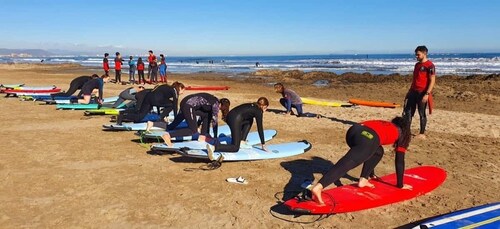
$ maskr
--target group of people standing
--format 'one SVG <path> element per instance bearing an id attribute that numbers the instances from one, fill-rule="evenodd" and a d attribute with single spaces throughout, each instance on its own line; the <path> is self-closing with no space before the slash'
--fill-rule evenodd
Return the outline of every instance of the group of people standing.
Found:
<path id="1" fill-rule="evenodd" d="M 159 63 L 157 58 L 151 49 L 148 52 L 147 64 L 148 62 L 147 75 L 147 80 L 146 80 L 144 72 L 146 68 L 142 57 L 139 57 L 136 62 L 133 56 L 129 56 L 128 64 L 129 68 L 129 83 L 134 84 L 143 84 L 148 83 L 152 84 L 163 83 L 167 83 L 167 68 L 166 59 L 164 54 L 160 54 L 160 58 Z M 121 77 L 121 73 L 122 67 L 124 61 L 120 53 L 116 51 L 114 60 L 115 80 L 114 78 L 115 83 L 122 83 Z M 105 53 L 103 60 L 103 68 L 105 76 L 109 76 L 110 67 L 109 64 L 109 53 Z M 137 70 L 138 79 L 136 81 L 135 74 Z M 158 74 L 160 75 L 160 79 L 158 79 Z"/>

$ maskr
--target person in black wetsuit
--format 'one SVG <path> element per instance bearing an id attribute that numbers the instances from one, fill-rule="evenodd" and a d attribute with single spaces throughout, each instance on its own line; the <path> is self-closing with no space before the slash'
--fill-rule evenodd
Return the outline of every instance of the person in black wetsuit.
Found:
<path id="1" fill-rule="evenodd" d="M 133 110 L 127 110 L 120 112 L 120 113 L 117 119 L 117 124 L 120 125 L 124 121 L 141 122 L 152 109 L 155 105 L 158 109 L 163 108 L 163 110 L 160 115 L 159 109 L 159 120 L 163 119 L 168 116 L 171 111 L 173 110 L 175 116 L 178 110 L 178 98 L 184 91 L 185 85 L 176 81 L 171 86 L 166 84 L 160 85 L 151 90 L 144 94 L 140 95 L 145 97 L 141 100 L 137 99 L 137 109 Z"/>
<path id="2" fill-rule="evenodd" d="M 231 110 L 228 114 L 225 121 L 229 125 L 231 132 L 231 136 L 232 140 L 231 144 L 220 144 L 217 140 L 214 146 L 207 144 L 207 148 L 208 156 L 210 160 L 216 160 L 213 157 L 213 151 L 226 152 L 238 152 L 242 143 L 246 145 L 246 139 L 255 118 L 257 124 L 257 128 L 261 142 L 261 146 L 263 150 L 267 151 L 265 144 L 263 129 L 263 114 L 269 106 L 269 102 L 267 98 L 261 96 L 256 103 L 246 103 L 238 106 Z"/>
<path id="3" fill-rule="evenodd" d="M 191 136 L 195 139 L 202 135 L 205 136 L 209 136 L 209 125 L 212 124 L 213 132 L 214 136 L 218 136 L 218 115 L 220 110 L 222 114 L 222 118 L 225 119 L 225 116 L 229 110 L 230 102 L 227 98 L 219 99 L 212 95 L 207 93 L 198 93 L 186 96 L 180 103 L 180 112 L 176 115 L 174 120 L 167 127 L 167 133 L 162 136 L 163 139 L 168 146 L 173 147 L 173 144 L 171 140 L 172 137 Z M 177 127 L 185 119 L 189 128 L 177 129 Z M 200 116 L 201 120 L 201 132 L 198 131 L 197 116 Z M 198 139 L 204 141 L 204 137 Z"/>
<path id="4" fill-rule="evenodd" d="M 104 79 L 108 77 L 104 74 L 103 76 L 96 78 L 92 79 L 88 81 L 83 85 L 80 93 L 83 95 L 83 99 L 78 99 L 78 103 L 83 104 L 89 104 L 90 102 L 91 96 L 94 89 L 99 89 L 97 103 L 102 104 L 103 95 Z"/>
<path id="5" fill-rule="evenodd" d="M 376 178 L 374 170 L 381 159 L 384 153 L 382 145 L 393 145 L 395 148 L 395 166 L 397 177 L 397 182 L 396 186 L 403 189 L 412 189 L 411 186 L 403 183 L 403 178 L 405 166 L 404 156 L 411 139 L 411 135 L 409 122 L 405 119 L 401 117 L 396 117 L 391 122 L 379 120 L 372 120 L 363 122 L 356 124 L 349 128 L 346 135 L 346 141 L 350 148 L 346 155 L 341 158 L 311 189 L 313 200 L 320 205 L 324 204 L 321 194 L 324 189 L 338 180 L 350 170 L 363 163 L 363 166 L 359 182 L 358 187 L 373 187 L 375 186 L 367 180 L 371 177 Z"/>
<path id="6" fill-rule="evenodd" d="M 77 96 L 78 97 L 80 97 L 82 95 L 82 91 L 81 90 L 83 86 L 85 83 L 95 78 L 99 78 L 100 77 L 96 74 L 91 75 L 93 76 L 80 76 L 76 78 L 75 78 L 70 82 L 70 86 L 68 90 L 65 92 L 56 93 L 52 94 L 51 95 L 52 98 L 59 97 L 67 97 L 71 96 L 78 90 L 80 90 L 80 91 Z"/>
<path id="7" fill-rule="evenodd" d="M 112 106 L 114 108 L 115 108 L 119 106 L 124 102 L 128 100 L 132 101 L 126 105 L 126 107 L 132 107 L 135 105 L 137 100 L 136 99 L 135 95 L 145 89 L 143 86 L 138 86 L 134 87 L 130 87 L 121 92 L 118 99 Z"/>

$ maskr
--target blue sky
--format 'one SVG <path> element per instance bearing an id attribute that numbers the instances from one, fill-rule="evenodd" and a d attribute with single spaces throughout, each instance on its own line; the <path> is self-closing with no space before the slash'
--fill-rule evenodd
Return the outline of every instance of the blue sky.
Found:
<path id="1" fill-rule="evenodd" d="M 0 32 L 0 48 L 31 48 L 72 50 L 101 53 L 118 51 L 139 54 L 151 49 L 171 55 L 277 55 L 300 54 L 375 53 L 410 53 L 417 45 L 426 44 L 432 52 L 500 52 L 500 1 L 491 0 L 459 1 L 440 0 L 436 1 L 332 0 L 287 1 L 259 0 L 246 1 L 232 0 L 123 1 L 101 0 L 0 0 Z"/>

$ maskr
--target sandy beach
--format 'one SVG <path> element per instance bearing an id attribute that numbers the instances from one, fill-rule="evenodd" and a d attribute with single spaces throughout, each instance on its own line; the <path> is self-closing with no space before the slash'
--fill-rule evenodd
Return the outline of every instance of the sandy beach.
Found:
<path id="1" fill-rule="evenodd" d="M 438 77 L 435 89 L 435 111 L 428 117 L 427 140 L 413 139 L 406 157 L 407 168 L 423 165 L 434 165 L 444 168 L 449 174 L 444 184 L 429 194 L 408 201 L 368 210 L 331 216 L 315 222 L 318 216 L 305 216 L 295 217 L 291 214 L 273 213 L 286 220 L 275 218 L 269 211 L 279 209 L 278 204 L 300 187 L 302 180 L 315 177 L 316 182 L 346 151 L 345 134 L 350 122 L 358 122 L 370 119 L 389 119 L 402 113 L 402 108 L 390 109 L 366 107 L 344 108 L 304 105 L 305 111 L 324 115 L 328 118 L 301 118 L 268 112 L 264 115 L 264 128 L 277 130 L 278 134 L 270 143 L 308 140 L 313 146 L 311 150 L 299 156 L 272 160 L 244 162 L 225 162 L 219 169 L 208 171 L 198 169 L 207 161 L 186 158 L 176 154 L 150 155 L 132 132 L 104 132 L 100 126 L 109 122 L 110 116 L 83 116 L 83 111 L 61 111 L 52 106 L 0 96 L 1 155 L 0 166 L 0 228 L 386 228 L 407 227 L 415 221 L 461 209 L 499 201 L 500 105 L 500 75 L 463 77 L 453 76 Z M 231 90 L 212 92 L 216 96 L 230 98 L 233 107 L 241 103 L 252 102 L 262 95 L 270 99 L 272 109 L 283 109 L 278 101 L 281 96 L 274 92 L 272 84 L 281 82 L 304 97 L 327 100 L 344 101 L 354 98 L 402 103 L 412 79 L 406 75 L 374 76 L 366 74 L 345 74 L 341 75 L 259 72 L 255 74 L 230 76 L 215 73 L 193 74 L 170 74 L 168 82 L 179 81 L 187 85 L 228 85 Z M 24 83 L 29 86 L 57 85 L 65 91 L 74 77 L 95 73 L 102 74 L 77 65 L 4 65 L 0 66 L 0 84 Z M 385 156 L 375 170 L 378 175 L 394 173 L 393 151 L 387 146 Z M 113 84 L 105 84 L 104 96 L 115 96 L 129 86 Z M 248 185 L 226 183 L 226 178 L 242 176 L 248 179 Z M 330 86 L 316 87 L 311 84 L 320 79 L 328 80 Z M 413 132 L 418 132 L 418 113 L 413 123 Z M 360 167 L 348 173 L 354 177 L 359 177 Z M 347 184 L 354 182 L 343 178 L 342 183 Z M 128 79 L 128 75 L 123 74 L 122 79 Z M 312 222 L 307 224 L 289 222 Z"/>

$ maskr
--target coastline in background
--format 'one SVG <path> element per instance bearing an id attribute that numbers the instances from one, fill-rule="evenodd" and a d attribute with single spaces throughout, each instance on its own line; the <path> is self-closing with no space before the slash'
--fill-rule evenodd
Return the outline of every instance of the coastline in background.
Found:
<path id="1" fill-rule="evenodd" d="M 263 69 L 294 70 L 300 70 L 305 72 L 316 71 L 333 72 L 339 74 L 347 72 L 381 74 L 411 74 L 416 61 L 413 55 L 407 54 L 344 54 L 340 55 L 304 55 L 282 56 L 226 56 L 204 57 L 167 57 L 168 71 L 178 73 L 214 72 L 227 73 L 248 73 Z M 451 53 L 449 54 L 430 54 L 429 58 L 436 66 L 438 75 L 458 75 L 491 74 L 500 72 L 500 53 Z M 5 57 L 0 57 L 0 63 L 40 63 L 51 64 L 72 63 L 90 67 L 101 68 L 103 56 L 61 56 L 39 57 Z M 124 68 L 128 68 L 127 61 L 129 56 L 124 54 Z M 110 59 L 110 68 L 114 67 L 113 55 Z M 134 56 L 136 61 L 138 56 Z"/>

